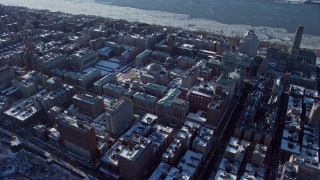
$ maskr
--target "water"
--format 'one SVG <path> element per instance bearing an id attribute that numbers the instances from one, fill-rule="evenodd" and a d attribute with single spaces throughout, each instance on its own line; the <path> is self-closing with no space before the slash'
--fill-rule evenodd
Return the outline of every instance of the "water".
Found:
<path id="1" fill-rule="evenodd" d="M 313 35 L 320 36 L 320 5 L 310 4 L 289 4 L 284 0 L 258 0 L 96 0 L 96 2 L 108 3 L 116 6 L 129 7 L 147 10 L 153 10 L 170 12 L 174 13 L 190 15 L 191 18 L 203 18 L 218 21 L 227 24 L 242 24 L 254 26 L 264 26 L 280 28 L 284 28 L 289 32 L 294 32 L 299 24 L 303 24 L 305 27 L 305 33 Z"/>
<path id="2" fill-rule="evenodd" d="M 304 34 L 302 40 L 301 47 L 320 50 L 320 5 L 308 4 L 296 4 L 278 3 L 274 1 L 279 1 L 283 2 L 288 0 L 160 0 L 63 0 L 0 0 L 0 2 L 6 5 L 23 6 L 31 8 L 46 9 L 53 11 L 60 11 L 75 14 L 80 14 L 97 15 L 117 19 L 124 19 L 134 22 L 143 22 L 151 24 L 156 24 L 192 30 L 198 30 L 205 31 L 216 34 L 220 34 L 228 36 L 241 36 L 250 29 L 254 30 L 261 40 L 287 45 L 291 44 L 293 39 L 295 30 L 299 24 L 303 24 L 305 28 Z"/>

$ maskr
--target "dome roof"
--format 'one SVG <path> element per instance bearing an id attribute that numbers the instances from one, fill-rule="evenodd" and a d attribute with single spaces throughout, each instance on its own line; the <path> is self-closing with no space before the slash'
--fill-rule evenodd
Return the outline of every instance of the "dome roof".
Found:
<path id="1" fill-rule="evenodd" d="M 157 72 L 161 71 L 161 66 L 160 65 L 155 63 L 152 63 L 147 66 L 147 70 L 150 72 Z"/>

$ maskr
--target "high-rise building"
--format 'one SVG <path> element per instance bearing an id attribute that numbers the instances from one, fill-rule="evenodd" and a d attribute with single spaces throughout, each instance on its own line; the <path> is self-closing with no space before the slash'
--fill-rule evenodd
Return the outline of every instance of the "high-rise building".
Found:
<path id="1" fill-rule="evenodd" d="M 14 71 L 9 67 L 7 66 L 3 66 L 5 67 L 0 67 L 0 90 L 1 90 L 7 87 L 11 84 L 11 80 L 14 79 L 15 75 Z"/>
<path id="2" fill-rule="evenodd" d="M 207 122 L 212 124 L 213 125 L 217 128 L 219 128 L 220 127 L 222 118 L 226 112 L 227 109 L 229 104 L 229 96 L 228 92 L 224 91 L 217 94 L 216 94 L 213 96 L 211 101 L 207 108 Z"/>
<path id="3" fill-rule="evenodd" d="M 291 45 L 290 52 L 291 58 L 293 58 L 293 60 L 297 60 L 299 55 L 300 47 L 301 42 L 304 28 L 301 24 L 297 29 L 295 35 L 292 46 Z"/>
<path id="4" fill-rule="evenodd" d="M 82 111 L 87 114 L 91 116 L 96 116 L 103 111 L 104 107 L 103 99 L 100 97 L 92 94 L 86 93 L 79 93 L 81 94 L 76 94 L 72 99 L 75 105 Z"/>
<path id="5" fill-rule="evenodd" d="M 313 103 L 313 105 L 308 117 L 310 125 L 314 127 L 317 127 L 319 125 L 320 117 L 320 104 L 319 102 L 317 103 Z"/>
<path id="6" fill-rule="evenodd" d="M 96 157 L 97 144 L 96 139 L 95 132 L 94 128 L 89 125 L 78 120 L 72 117 L 68 116 L 64 114 L 60 114 L 57 118 L 58 122 L 58 129 L 60 133 L 63 142 L 67 149 L 85 159 L 86 160 L 95 161 Z"/>
<path id="7" fill-rule="evenodd" d="M 223 71 L 226 75 L 227 74 L 236 70 L 238 70 L 239 73 L 240 71 L 242 75 L 245 75 L 248 66 L 249 68 L 250 64 L 251 66 L 252 60 L 248 55 L 240 53 L 230 52 L 224 52 L 222 57 Z"/>
<path id="8" fill-rule="evenodd" d="M 181 87 L 188 88 L 188 89 L 192 87 L 196 81 L 198 76 L 198 70 L 199 68 L 195 66 L 194 66 L 187 71 L 185 73 L 182 77 L 182 80 Z"/>
<path id="9" fill-rule="evenodd" d="M 174 54 L 176 51 L 177 45 L 175 36 L 169 36 L 167 40 L 169 50 L 170 54 Z"/>
<path id="10" fill-rule="evenodd" d="M 126 147 L 121 149 L 119 153 L 118 152 L 118 157 L 119 169 L 120 177 L 124 179 L 132 179 L 134 180 L 143 179 L 148 168 L 148 167 L 152 161 L 153 157 L 152 156 L 152 149 L 151 140 L 142 136 L 136 134 L 130 137 L 127 137 L 123 140 L 126 141 Z"/>
<path id="11" fill-rule="evenodd" d="M 31 52 L 33 49 L 32 42 L 29 36 L 26 34 L 24 38 L 24 43 L 25 47 L 27 50 L 27 51 Z"/>
<path id="12" fill-rule="evenodd" d="M 289 160 L 290 161 L 285 162 L 281 170 L 280 178 L 278 179 L 283 180 L 287 179 L 310 180 L 319 180 L 320 178 L 320 168 L 319 163 L 315 163 L 313 162 L 296 155 L 292 155 Z"/>
<path id="13" fill-rule="evenodd" d="M 123 99 L 119 99 L 111 104 L 106 110 L 107 110 L 106 115 L 106 128 L 110 133 L 115 134 L 116 134 L 126 126 L 131 119 L 133 115 L 133 105 L 131 101 L 129 100 Z"/>
<path id="14" fill-rule="evenodd" d="M 197 90 L 190 90 L 187 95 L 187 98 L 189 102 L 190 106 L 190 111 L 193 112 L 197 112 L 198 110 L 207 111 L 207 108 L 211 101 L 212 97 L 211 95 L 201 92 Z"/>
<path id="15" fill-rule="evenodd" d="M 252 29 L 245 34 L 244 35 L 241 39 L 239 46 L 239 51 L 244 54 L 247 54 L 249 57 L 254 58 L 256 56 L 259 44 L 259 40 L 257 35 L 256 35 Z"/>

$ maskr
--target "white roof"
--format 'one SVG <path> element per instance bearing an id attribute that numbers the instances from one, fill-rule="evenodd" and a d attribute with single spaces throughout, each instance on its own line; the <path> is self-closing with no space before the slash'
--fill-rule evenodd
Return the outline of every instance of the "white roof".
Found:
<path id="1" fill-rule="evenodd" d="M 213 179 L 218 180 L 236 180 L 237 178 L 237 176 L 231 173 L 228 173 L 224 170 L 219 169 L 217 173 L 216 174 L 215 178 Z"/>

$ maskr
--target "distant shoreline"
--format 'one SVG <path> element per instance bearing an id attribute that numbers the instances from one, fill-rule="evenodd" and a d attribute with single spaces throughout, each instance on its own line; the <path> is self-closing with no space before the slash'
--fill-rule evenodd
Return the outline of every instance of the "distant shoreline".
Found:
<path id="1" fill-rule="evenodd" d="M 291 42 L 294 35 L 293 33 L 288 33 L 287 30 L 281 28 L 261 27 L 255 27 L 247 25 L 240 25 L 242 24 L 234 25 L 224 24 L 219 22 L 207 19 L 200 19 L 191 18 L 187 15 L 183 14 L 179 14 L 157 11 L 143 10 L 127 7 L 121 7 L 109 5 L 108 3 L 104 4 L 94 2 L 94 0 L 90 1 L 84 0 L 57 0 L 53 1 L 45 0 L 28 0 L 27 2 L 18 0 L 3 0 L 1 3 L 5 5 L 20 6 L 39 9 L 47 9 L 50 11 L 59 11 L 72 14 L 80 14 L 93 15 L 115 19 L 124 19 L 130 22 L 142 22 L 146 23 L 185 29 L 192 31 L 204 31 L 206 32 L 229 37 L 241 37 L 247 30 L 252 29 L 254 30 L 261 40 L 288 46 Z M 304 48 L 320 51 L 320 36 L 316 36 L 307 34 L 304 34 L 301 47 Z"/>

